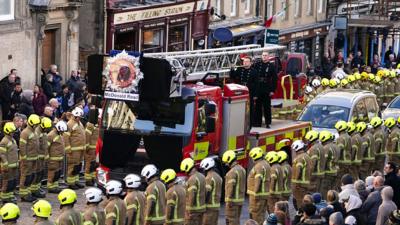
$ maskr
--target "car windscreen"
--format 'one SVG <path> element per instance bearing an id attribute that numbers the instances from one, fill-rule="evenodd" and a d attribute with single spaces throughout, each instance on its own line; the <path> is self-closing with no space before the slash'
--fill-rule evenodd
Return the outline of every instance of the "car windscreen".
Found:
<path id="1" fill-rule="evenodd" d="M 399 110 L 400 106 L 400 98 L 396 98 L 388 107 L 389 108 L 398 108 Z"/>
<path id="2" fill-rule="evenodd" d="M 299 120 L 312 122 L 312 126 L 314 127 L 323 128 L 331 128 L 333 129 L 337 121 L 341 120 L 348 121 L 350 109 L 346 107 L 337 106 L 331 105 L 311 105 L 307 107 L 306 107 L 302 113 L 299 118 Z"/>

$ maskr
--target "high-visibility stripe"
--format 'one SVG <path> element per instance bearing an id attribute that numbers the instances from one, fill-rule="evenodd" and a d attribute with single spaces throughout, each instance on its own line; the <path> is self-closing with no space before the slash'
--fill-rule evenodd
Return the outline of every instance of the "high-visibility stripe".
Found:
<path id="1" fill-rule="evenodd" d="M 49 157 L 50 160 L 55 161 L 60 161 L 64 159 L 64 157 L 62 156 L 58 156 L 60 157 Z"/>
<path id="2" fill-rule="evenodd" d="M 83 146 L 78 146 L 76 147 L 71 147 L 72 152 L 73 151 L 83 150 L 86 148 Z"/>

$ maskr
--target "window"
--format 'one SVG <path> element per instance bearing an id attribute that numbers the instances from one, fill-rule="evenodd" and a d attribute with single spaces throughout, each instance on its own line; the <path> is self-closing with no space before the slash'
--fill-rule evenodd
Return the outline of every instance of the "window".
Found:
<path id="1" fill-rule="evenodd" d="M 219 15 L 221 15 L 221 0 L 214 0 L 214 5 L 215 13 Z"/>
<path id="2" fill-rule="evenodd" d="M 245 14 L 249 14 L 250 12 L 250 6 L 251 8 L 250 0 L 246 0 L 245 3 L 245 9 L 244 10 Z"/>
<path id="3" fill-rule="evenodd" d="M 231 5 L 230 16 L 236 16 L 237 6 L 237 0 L 231 0 Z"/>
<path id="4" fill-rule="evenodd" d="M 313 5 L 314 1 L 312 0 L 307 0 L 307 15 L 309 15 L 309 16 L 313 14 Z"/>
<path id="5" fill-rule="evenodd" d="M 301 114 L 299 118 L 300 121 L 307 121 L 312 122 L 312 127 L 323 128 L 328 128 L 333 129 L 337 121 L 341 120 L 348 121 L 349 113 L 350 109 L 346 107 L 339 106 L 333 105 L 324 105 L 312 104 L 307 107 L 304 110 Z"/>
<path id="6" fill-rule="evenodd" d="M 301 11 L 302 9 L 301 0 L 295 0 L 295 13 L 294 15 L 296 18 L 301 17 Z"/>
<path id="7" fill-rule="evenodd" d="M 164 42 L 164 30 L 162 29 L 155 29 L 151 30 L 145 30 L 143 33 L 143 52 L 163 52 Z"/>
<path id="8" fill-rule="evenodd" d="M 277 17 L 280 17 L 282 21 L 289 19 L 288 18 L 288 12 L 287 12 L 289 7 L 288 0 L 281 0 L 281 6 L 280 10 L 277 14 Z"/>
<path id="9" fill-rule="evenodd" d="M 267 5 L 267 13 L 266 11 L 267 18 L 269 18 L 274 15 L 275 11 L 274 10 L 274 0 L 268 0 Z"/>
<path id="10" fill-rule="evenodd" d="M 13 20 L 14 18 L 14 7 L 15 1 L 13 0 L 0 0 L 0 21 Z"/>
<path id="11" fill-rule="evenodd" d="M 366 118 L 367 120 L 367 116 L 368 116 L 366 107 L 364 101 L 360 100 L 361 101 L 357 102 L 354 108 L 353 112 L 352 117 L 351 116 L 352 121 L 357 122 L 365 121 Z"/>
<path id="12" fill-rule="evenodd" d="M 169 42 L 168 47 L 168 51 L 183 51 L 187 50 L 187 26 L 185 25 L 180 25 L 176 26 L 171 26 L 169 30 L 169 34 L 168 38 Z"/>
<path id="13" fill-rule="evenodd" d="M 372 97 L 367 97 L 369 98 L 365 98 L 365 103 L 367 108 L 368 120 L 368 121 L 374 117 L 378 115 L 378 107 L 376 103 L 376 100 Z"/>
<path id="14" fill-rule="evenodd" d="M 318 13 L 323 13 L 325 10 L 325 0 L 319 0 L 318 3 L 319 1 L 318 8 Z"/>

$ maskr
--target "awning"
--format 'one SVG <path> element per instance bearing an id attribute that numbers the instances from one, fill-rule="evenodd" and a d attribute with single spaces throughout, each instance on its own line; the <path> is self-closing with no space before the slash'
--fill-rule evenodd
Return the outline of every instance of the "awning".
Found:
<path id="1" fill-rule="evenodd" d="M 253 25 L 244 26 L 240 27 L 234 28 L 231 29 L 233 36 L 233 37 L 242 36 L 247 34 L 254 33 L 258 32 L 265 31 L 266 28 L 263 26 L 253 24 Z"/>
<path id="2" fill-rule="evenodd" d="M 363 19 L 349 19 L 348 22 L 348 26 L 351 27 L 363 27 L 380 28 L 386 28 L 394 26 L 394 22 L 393 21 L 385 20 L 373 20 L 365 18 Z"/>

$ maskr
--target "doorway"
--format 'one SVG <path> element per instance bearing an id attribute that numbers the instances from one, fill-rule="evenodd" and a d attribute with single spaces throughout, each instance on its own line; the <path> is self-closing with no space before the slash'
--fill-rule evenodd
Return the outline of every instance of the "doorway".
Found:
<path id="1" fill-rule="evenodd" d="M 50 69 L 50 65 L 54 64 L 56 59 L 55 60 L 56 52 L 56 29 L 51 29 L 53 30 L 46 30 L 45 33 L 45 37 L 43 41 L 42 48 L 42 69 L 46 72 Z"/>

